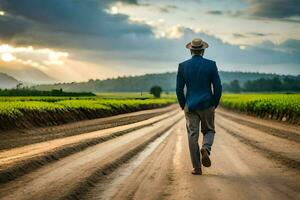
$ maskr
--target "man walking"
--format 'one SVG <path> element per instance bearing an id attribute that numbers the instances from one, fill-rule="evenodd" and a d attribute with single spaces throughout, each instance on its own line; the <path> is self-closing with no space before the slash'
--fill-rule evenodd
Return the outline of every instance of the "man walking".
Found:
<path id="1" fill-rule="evenodd" d="M 190 154 L 193 167 L 192 174 L 198 175 L 202 175 L 201 164 L 205 167 L 210 167 L 211 165 L 210 154 L 215 135 L 214 120 L 214 116 L 215 108 L 218 106 L 222 91 L 221 81 L 220 80 L 217 67 L 215 62 L 208 59 L 203 58 L 204 50 L 209 47 L 207 43 L 200 39 L 195 39 L 186 45 L 186 48 L 190 49 L 192 58 L 179 64 L 177 76 L 176 92 L 180 107 L 184 110 L 186 121 Z M 198 142 L 199 134 L 199 128 L 201 122 L 201 131 L 203 135 L 203 141 L 201 149 L 200 151 Z M 185 95 L 184 88 L 186 85 L 186 93 Z"/>

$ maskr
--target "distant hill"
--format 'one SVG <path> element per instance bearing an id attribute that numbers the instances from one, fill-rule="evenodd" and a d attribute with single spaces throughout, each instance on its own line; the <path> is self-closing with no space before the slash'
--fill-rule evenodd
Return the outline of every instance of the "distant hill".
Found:
<path id="1" fill-rule="evenodd" d="M 111 79 L 101 80 L 90 80 L 87 82 L 83 82 L 75 83 L 77 82 L 67 83 L 61 83 L 50 85 L 40 85 L 33 87 L 39 90 L 63 89 L 64 91 L 75 92 L 132 92 L 149 91 L 150 88 L 155 85 L 161 86 L 164 91 L 175 91 L 176 76 L 176 72 L 168 72 L 170 73 L 153 74 L 149 74 L 137 76 L 133 76 L 121 77 Z M 293 76 L 286 76 L 273 74 L 240 72 L 227 72 L 221 71 L 220 76 L 223 83 L 229 83 L 234 80 L 238 80 L 242 85 L 246 82 L 263 78 L 272 78 L 276 77 L 280 78 L 289 77 Z"/>
<path id="2" fill-rule="evenodd" d="M 4 89 L 6 88 L 8 89 L 16 87 L 18 83 L 21 83 L 13 77 L 5 73 L 1 73 L 0 71 L 0 89 Z"/>
<path id="3" fill-rule="evenodd" d="M 57 82 L 57 80 L 49 76 L 45 73 L 40 70 L 25 65 L 21 65 L 16 67 L 13 67 L 5 63 L 3 64 L 1 63 L 0 69 L 0 73 L 3 73 L 8 74 L 24 84 L 28 86 L 28 85 L 45 84 L 52 84 L 56 82 Z"/>

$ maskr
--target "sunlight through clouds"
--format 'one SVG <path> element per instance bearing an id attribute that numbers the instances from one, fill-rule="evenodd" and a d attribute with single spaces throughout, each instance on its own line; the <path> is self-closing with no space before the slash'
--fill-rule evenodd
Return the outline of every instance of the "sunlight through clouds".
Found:
<path id="1" fill-rule="evenodd" d="M 47 48 L 40 48 L 42 49 L 31 47 L 33 46 L 21 47 L 15 47 L 11 45 L 6 44 L 2 44 L 1 46 L 0 44 L 0 57 L 2 61 L 6 63 L 10 63 L 15 64 L 12 66 L 16 66 L 20 64 L 25 67 L 30 68 L 34 68 L 41 71 L 45 73 L 49 73 L 53 67 L 54 66 L 59 65 L 59 66 L 64 64 L 69 55 L 67 52 L 62 52 Z M 1 70 L 1 65 L 0 68 Z"/>
<path id="2" fill-rule="evenodd" d="M 259 19 L 252 16 L 246 16 L 248 7 L 250 3 L 241 2 L 232 0 L 222 1 L 217 1 L 205 0 L 197 2 L 198 1 L 173 1 L 167 0 L 163 1 L 145 0 L 140 4 L 123 4 L 118 6 L 118 13 L 128 15 L 130 19 L 134 19 L 134 21 L 140 21 L 153 27 L 158 38 L 171 36 L 173 38 L 177 38 L 178 34 L 169 30 L 178 25 L 186 27 L 195 30 L 201 29 L 201 31 L 213 36 L 227 43 L 234 45 L 247 45 L 260 44 L 266 40 L 270 40 L 274 43 L 281 43 L 285 41 L 289 38 L 295 39 L 299 39 L 299 25 L 288 21 L 280 20 L 273 20 Z M 163 25 L 156 22 L 160 19 L 164 20 Z M 235 37 L 236 33 L 241 35 L 244 37 Z M 300 17 L 293 17 L 295 22 Z M 231 7 L 225 7 L 230 2 Z M 263 4 L 263 1 L 258 5 Z M 117 3 L 112 6 L 117 5 Z"/>
<path id="3" fill-rule="evenodd" d="M 65 58 L 67 58 L 69 54 L 65 52 L 56 52 L 50 51 L 48 55 L 48 59 L 47 61 L 43 61 L 47 64 L 52 65 L 50 64 L 59 65 L 63 65 L 64 63 L 62 59 Z"/>
<path id="4" fill-rule="evenodd" d="M 154 20 L 148 20 L 141 18 L 129 17 L 129 20 L 134 23 L 141 23 L 149 25 L 152 29 L 157 39 L 162 38 L 174 39 L 178 39 L 182 37 L 184 34 L 183 27 L 178 24 L 171 27 L 168 27 L 166 24 L 164 19 L 163 18 L 159 18 Z M 199 32 L 197 31 L 196 31 L 194 32 Z"/>
<path id="5" fill-rule="evenodd" d="M 118 14 L 119 12 L 117 7 L 115 6 L 113 6 L 110 11 L 111 14 Z"/>
<path id="6" fill-rule="evenodd" d="M 123 5 L 119 2 L 117 3 L 113 6 L 108 9 L 105 10 L 106 12 L 112 15 L 120 14 L 119 13 L 119 7 Z"/>
<path id="7" fill-rule="evenodd" d="M 184 34 L 184 31 L 182 27 L 178 25 L 176 26 L 175 26 L 169 29 L 170 30 L 162 31 L 158 30 L 156 35 L 158 39 L 159 38 L 162 38 L 177 39 L 181 38 Z"/>
<path id="8" fill-rule="evenodd" d="M 16 59 L 11 53 L 2 53 L 1 55 L 1 59 L 5 62 L 10 62 Z"/>
<path id="9" fill-rule="evenodd" d="M 242 50 L 245 50 L 246 48 L 246 46 L 245 45 L 241 45 L 238 47 Z"/>
<path id="10" fill-rule="evenodd" d="M 0 49 L 1 59 L 5 62 L 17 61 L 25 65 L 30 65 L 37 68 L 41 69 L 46 69 L 46 66 L 43 66 L 43 64 L 50 65 L 60 65 L 64 64 L 64 59 L 65 59 L 70 55 L 66 52 L 62 52 L 53 50 L 48 48 L 40 49 L 36 49 L 31 46 L 25 47 L 16 47 L 6 44 L 2 44 L 4 45 L 0 45 Z M 29 57 L 32 59 L 27 59 Z"/>
<path id="11" fill-rule="evenodd" d="M 32 46 L 22 47 L 17 47 L 10 45 L 6 44 L 2 44 L 0 47 L 0 70 L 7 68 L 7 66 L 11 69 L 21 69 L 25 71 L 26 68 L 29 69 L 33 68 L 43 72 L 53 78 L 60 80 L 66 80 L 70 81 L 75 79 L 82 81 L 86 80 L 86 77 L 97 78 L 106 78 L 102 75 L 112 76 L 115 75 L 115 71 L 104 67 L 101 65 L 73 59 L 69 59 L 69 52 L 58 51 L 48 48 L 36 48 Z M 1 65 L 1 61 L 9 65 Z"/>

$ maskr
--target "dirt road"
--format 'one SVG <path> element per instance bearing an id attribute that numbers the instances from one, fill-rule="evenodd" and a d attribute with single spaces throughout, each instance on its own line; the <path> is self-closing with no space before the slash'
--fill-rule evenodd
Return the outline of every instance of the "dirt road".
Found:
<path id="1" fill-rule="evenodd" d="M 19 173 L 14 166 L 31 159 L 45 159 L 44 155 L 53 155 L 53 152 L 72 147 L 78 149 L 55 160 L 26 171 L 22 174 L 0 184 L 0 199 L 6 200 L 13 199 L 85 199 L 89 200 L 100 199 L 174 199 L 178 200 L 187 199 L 195 200 L 202 199 L 300 199 L 300 145 L 299 141 L 300 127 L 255 118 L 218 109 L 216 117 L 217 133 L 212 155 L 212 167 L 203 169 L 203 176 L 194 176 L 190 174 L 191 166 L 188 149 L 185 125 L 182 112 L 177 109 L 171 109 L 167 113 L 137 122 L 92 132 L 85 133 L 4 150 L 0 151 L 0 169 L 8 174 Z M 92 142 L 109 135 L 114 135 L 100 142 Z M 82 149 L 77 146 L 87 143 L 88 139 L 89 145 Z M 115 134 L 121 131 L 123 134 Z"/>

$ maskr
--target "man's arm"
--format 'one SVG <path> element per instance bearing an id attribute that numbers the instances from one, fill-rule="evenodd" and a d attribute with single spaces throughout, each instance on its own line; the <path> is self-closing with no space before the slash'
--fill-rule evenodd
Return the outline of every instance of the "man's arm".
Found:
<path id="1" fill-rule="evenodd" d="M 186 103 L 186 99 L 184 93 L 185 80 L 183 76 L 182 67 L 179 65 L 177 74 L 176 89 L 177 98 L 181 108 L 184 109 L 185 103 Z"/>
<path id="2" fill-rule="evenodd" d="M 215 105 L 215 107 L 217 107 L 219 103 L 222 93 L 222 88 L 221 81 L 219 76 L 218 69 L 215 62 L 214 63 L 214 69 L 212 78 L 213 92 L 213 97 Z"/>

